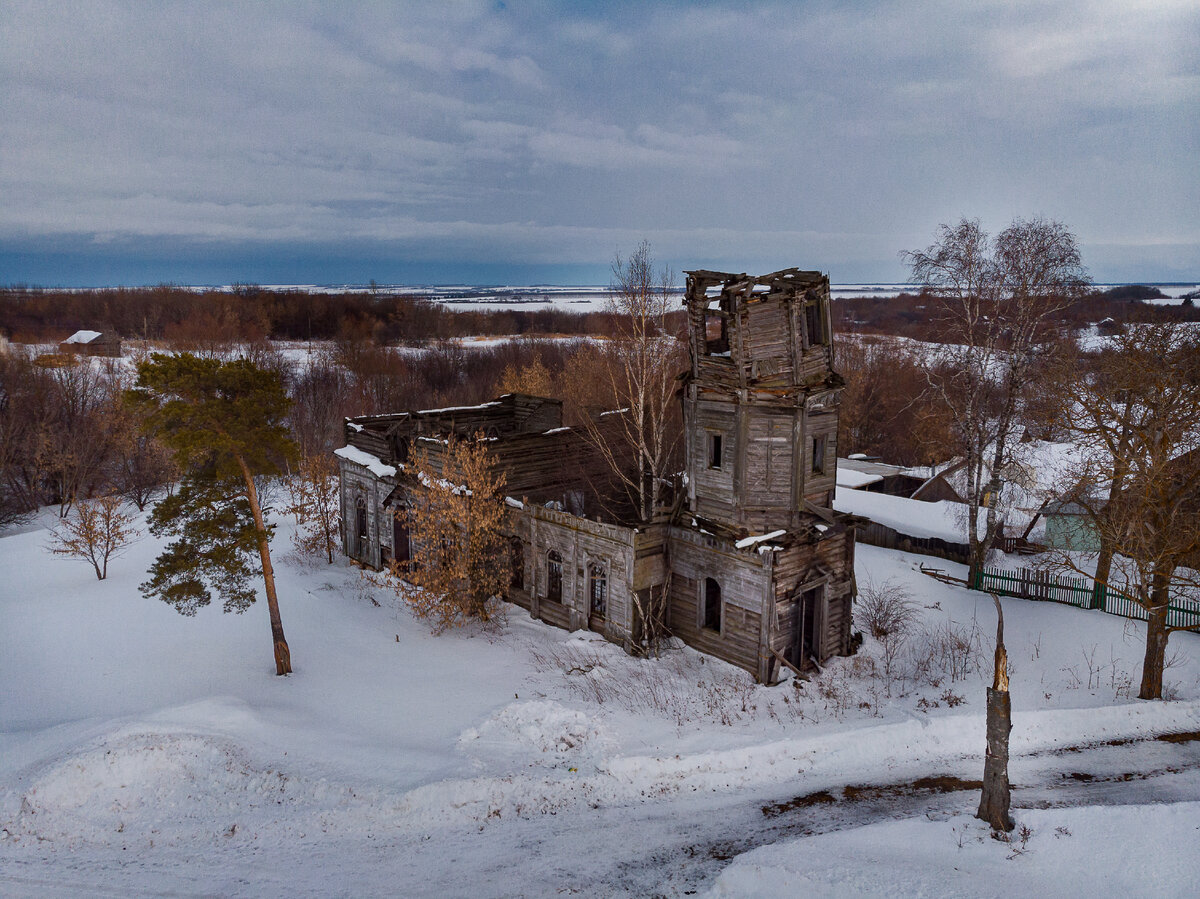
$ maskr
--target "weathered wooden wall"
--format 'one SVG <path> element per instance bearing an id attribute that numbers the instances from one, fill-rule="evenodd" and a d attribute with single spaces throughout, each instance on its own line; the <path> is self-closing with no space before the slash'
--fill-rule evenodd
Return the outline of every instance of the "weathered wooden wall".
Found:
<path id="1" fill-rule="evenodd" d="M 390 511 L 384 508 L 383 503 L 395 485 L 394 481 L 381 479 L 363 466 L 339 457 L 340 493 L 343 550 L 348 557 L 353 558 L 370 567 L 377 569 L 383 567 L 385 554 L 391 556 L 391 545 L 393 541 L 392 517 Z M 355 544 L 357 540 L 355 515 L 357 498 L 361 496 L 365 500 L 367 512 L 367 546 L 362 554 L 357 553 Z M 389 552 L 382 552 L 385 546 Z"/>
<path id="2" fill-rule="evenodd" d="M 849 652 L 852 620 L 853 584 L 853 534 L 845 528 L 829 530 L 817 543 L 798 542 L 775 554 L 774 589 L 770 647 L 796 664 L 804 662 L 791 654 L 797 640 L 798 608 L 801 592 L 819 585 L 823 589 L 818 617 L 819 641 L 818 662 Z"/>
<path id="3" fill-rule="evenodd" d="M 762 613 L 773 593 L 771 585 L 771 556 L 737 550 L 729 541 L 691 529 L 676 526 L 669 530 L 668 556 L 671 572 L 667 624 L 672 633 L 689 645 L 743 668 L 759 677 L 761 650 L 764 638 Z M 703 626 L 704 580 L 709 577 L 714 578 L 720 586 L 722 605 L 721 630 L 717 632 Z"/>
<path id="4" fill-rule="evenodd" d="M 586 629 L 589 625 L 590 602 L 588 568 L 593 562 L 603 566 L 607 574 L 607 615 L 601 630 L 606 638 L 630 648 L 633 634 L 633 609 L 631 598 L 635 573 L 635 531 L 629 527 L 592 521 L 569 514 L 531 505 L 518 513 L 523 520 L 519 531 L 523 536 L 527 531 L 525 584 L 531 598 L 532 616 L 571 630 Z M 557 551 L 563 559 L 562 602 L 556 603 L 547 599 L 548 553 Z"/>

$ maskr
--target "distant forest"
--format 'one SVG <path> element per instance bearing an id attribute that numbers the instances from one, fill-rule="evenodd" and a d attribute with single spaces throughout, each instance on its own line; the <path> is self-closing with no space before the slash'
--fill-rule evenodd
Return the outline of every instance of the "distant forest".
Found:
<path id="1" fill-rule="evenodd" d="M 331 293 L 315 290 L 270 290 L 244 285 L 232 291 L 198 291 L 172 286 L 76 290 L 0 288 L 0 334 L 19 344 L 59 341 L 79 329 L 114 331 L 124 338 L 187 344 L 199 342 L 251 342 L 261 340 L 363 340 L 384 345 L 469 336 L 570 334 L 603 335 L 613 331 L 607 312 L 581 312 L 558 308 L 476 309 L 446 306 L 417 295 L 376 294 L 371 292 Z M 940 329 L 922 294 L 904 294 L 894 297 L 852 297 L 833 301 L 835 331 L 893 335 L 937 342 Z M 1115 322 L 1174 320 L 1200 321 L 1200 311 L 1192 304 L 1152 305 L 1139 301 L 1162 295 L 1152 288 L 1124 286 L 1084 296 L 1063 314 L 1061 325 L 1078 328 L 1110 317 Z"/>
<path id="2" fill-rule="evenodd" d="M 421 297 L 365 292 L 329 293 L 316 290 L 267 290 L 250 286 L 229 291 L 197 291 L 171 286 L 68 291 L 64 290 L 17 288 L 0 289 L 0 333 L 17 343 L 41 343 L 60 340 L 80 329 L 117 332 L 122 338 L 161 341 L 186 345 L 198 342 L 252 342 L 264 339 L 304 341 L 354 339 L 389 344 L 475 335 L 602 334 L 611 331 L 607 313 L 584 313 L 555 308 L 541 309 L 484 310 L 445 306 Z"/>

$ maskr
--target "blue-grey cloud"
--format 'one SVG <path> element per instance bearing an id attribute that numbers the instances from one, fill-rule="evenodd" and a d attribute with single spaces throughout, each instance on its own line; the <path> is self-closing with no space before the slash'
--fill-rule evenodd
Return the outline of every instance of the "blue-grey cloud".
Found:
<path id="1" fill-rule="evenodd" d="M 30 280 L 23 258 L 83 259 L 80 248 L 143 260 L 154 247 L 175 259 L 205 254 L 243 259 L 230 247 L 290 260 L 390 258 L 408 264 L 595 267 L 645 236 L 676 267 L 719 259 L 738 268 L 799 264 L 827 269 L 842 280 L 901 277 L 897 251 L 926 244 L 937 223 L 968 213 L 998 228 L 1016 215 L 1046 214 L 1075 227 L 1096 273 L 1133 278 L 1200 276 L 1200 10 L 1193 2 L 899 3 L 576 4 L 563 2 L 363 3 L 23 3 L 0 0 L 0 281 Z"/>

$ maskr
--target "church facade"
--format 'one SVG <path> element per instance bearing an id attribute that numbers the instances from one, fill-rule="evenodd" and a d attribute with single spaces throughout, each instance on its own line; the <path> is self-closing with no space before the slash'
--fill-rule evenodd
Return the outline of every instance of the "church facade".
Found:
<path id="1" fill-rule="evenodd" d="M 337 451 L 341 480 L 343 547 L 348 556 L 376 569 L 420 552 L 407 532 L 403 510 L 413 491 L 421 489 L 405 467 L 418 444 L 434 465 L 446 437 L 485 434 L 494 465 L 505 472 L 511 514 L 512 584 L 507 598 L 541 620 L 566 629 L 591 629 L 635 652 L 653 637 L 667 632 L 693 647 L 744 668 L 765 684 L 851 651 L 854 545 L 853 520 L 833 511 L 839 395 L 844 381 L 834 370 L 828 278 L 820 273 L 790 269 L 757 277 L 709 271 L 689 271 L 685 300 L 691 365 L 681 378 L 685 465 L 673 501 L 640 526 L 609 519 L 594 498 L 605 477 L 605 463 L 581 430 L 562 427 L 562 405 L 556 400 L 513 393 L 478 406 L 361 417 L 345 421 L 346 446 Z"/>

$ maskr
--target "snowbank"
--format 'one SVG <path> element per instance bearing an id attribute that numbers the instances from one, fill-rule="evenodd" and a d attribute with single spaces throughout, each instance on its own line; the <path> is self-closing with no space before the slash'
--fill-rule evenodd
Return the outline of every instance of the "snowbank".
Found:
<path id="1" fill-rule="evenodd" d="M 765 846 L 737 858 L 717 879 L 708 897 L 802 896 L 843 897 L 885 896 L 994 897 L 1032 896 L 1047 897 L 1118 896 L 1188 897 L 1200 895 L 1200 868 L 1196 864 L 1195 836 L 1200 827 L 1200 802 L 1183 802 L 1165 805 L 1063 808 L 1019 811 L 1018 822 L 1032 832 L 1023 842 L 1018 831 L 1012 844 L 991 840 L 986 826 L 966 814 L 939 821 L 916 818 L 884 823 Z"/>

